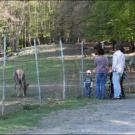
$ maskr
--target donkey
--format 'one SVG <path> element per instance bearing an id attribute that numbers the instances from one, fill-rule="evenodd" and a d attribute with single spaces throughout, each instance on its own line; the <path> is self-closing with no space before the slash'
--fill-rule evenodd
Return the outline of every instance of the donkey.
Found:
<path id="1" fill-rule="evenodd" d="M 30 84 L 26 83 L 25 74 L 23 70 L 22 69 L 18 69 L 14 71 L 16 72 L 13 73 L 13 77 L 15 82 L 15 89 L 17 93 L 17 97 L 20 96 L 21 90 L 24 97 L 25 95 L 26 97 L 26 92 L 29 85 Z M 17 90 L 16 88 L 18 85 L 19 89 Z"/>

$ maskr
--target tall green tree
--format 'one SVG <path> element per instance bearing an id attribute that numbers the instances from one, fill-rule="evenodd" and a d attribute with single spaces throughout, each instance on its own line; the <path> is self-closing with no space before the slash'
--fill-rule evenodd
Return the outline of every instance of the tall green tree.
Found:
<path id="1" fill-rule="evenodd" d="M 135 24 L 133 20 L 135 19 L 134 17 L 135 15 L 135 3 L 132 1 L 95 1 L 95 2 L 90 10 L 90 13 L 88 17 L 87 27 L 86 31 L 86 35 L 88 38 L 95 39 L 103 40 L 104 39 L 114 39 L 121 40 L 134 39 L 134 35 L 135 31 L 134 30 L 134 26 Z"/>

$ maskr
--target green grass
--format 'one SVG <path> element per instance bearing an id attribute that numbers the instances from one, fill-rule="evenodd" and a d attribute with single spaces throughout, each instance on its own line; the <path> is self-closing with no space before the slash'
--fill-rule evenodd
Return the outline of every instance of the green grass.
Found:
<path id="1" fill-rule="evenodd" d="M 37 84 L 37 78 L 36 69 L 36 65 L 34 60 L 34 56 L 30 55 L 26 56 L 20 56 L 12 60 L 10 60 L 6 61 L 6 65 L 5 74 L 6 85 L 13 85 L 14 83 L 13 77 L 13 73 L 17 68 L 21 68 L 25 71 L 26 77 L 27 82 L 31 85 L 32 84 Z M 61 60 L 59 59 L 48 59 L 43 57 L 43 55 L 42 54 L 39 58 L 38 65 L 39 63 L 39 72 L 40 84 L 61 84 L 63 83 L 62 64 Z M 69 78 L 70 79 L 75 80 L 80 78 L 81 64 L 80 66 L 81 62 L 80 60 L 65 60 L 65 76 L 67 83 Z M 3 84 L 3 67 L 1 64 L 0 71 L 0 77 L 1 75 L 0 82 L 1 87 Z M 91 65 L 89 60 L 86 60 L 84 66 L 84 70 L 89 68 Z M 7 89 L 8 93 L 6 94 L 10 95 L 13 95 L 14 89 L 12 86 L 10 89 L 10 91 L 8 87 Z M 1 91 L 2 93 L 2 89 L 0 92 L 0 96 L 2 96 Z M 71 80 L 70 83 L 71 85 Z M 73 81 L 72 84 L 74 83 Z M 10 93 L 11 92 L 13 93 Z"/>
<path id="2" fill-rule="evenodd" d="M 22 110 L 21 110 L 17 112 L 11 113 L 7 115 L 5 115 L 3 119 L 3 117 L 1 117 L 0 122 L 0 133 L 12 133 L 16 130 L 22 130 L 24 131 L 29 129 L 33 126 L 39 126 L 39 122 L 43 116 L 47 116 L 50 112 L 52 112 L 63 109 L 73 109 L 81 107 L 87 105 L 89 103 L 96 103 L 97 101 L 93 99 L 84 98 L 81 98 L 77 99 L 73 99 L 62 101 L 47 101 L 49 102 L 45 104 L 40 106 L 36 105 L 32 106 L 33 105 L 27 105 L 23 106 Z"/>
<path id="3" fill-rule="evenodd" d="M 76 99 L 61 101 L 54 101 L 56 102 L 51 101 L 46 104 L 41 106 L 42 107 L 36 106 L 31 106 L 29 105 L 23 106 L 22 110 L 21 110 L 17 112 L 13 112 L 0 118 L 0 133 L 12 133 L 10 132 L 18 129 L 22 130 L 26 130 L 34 125 L 36 125 L 41 118 L 42 116 L 46 116 L 50 112 L 59 110 L 64 109 L 71 109 L 86 105 L 89 102 L 91 102 L 91 99 L 81 98 L 80 99 Z M 13 71 L 17 68 L 21 68 L 25 71 L 26 75 L 26 80 L 27 80 L 29 84 L 37 84 L 36 71 L 36 67 L 34 59 L 34 55 L 30 55 L 26 56 L 20 56 L 14 59 L 15 60 L 10 60 L 6 61 L 6 73 L 5 77 L 6 81 L 6 84 L 13 84 Z M 62 83 L 63 78 L 62 75 L 62 64 L 61 60 L 56 59 L 56 60 L 52 59 L 48 59 L 43 56 L 45 55 L 40 55 L 39 59 L 38 57 L 39 70 L 40 84 L 58 83 Z M 66 81 L 71 78 L 72 74 L 74 78 L 72 78 L 73 80 L 78 79 L 79 79 L 80 75 L 81 67 L 81 60 L 65 60 L 65 67 Z M 91 64 L 90 60 L 84 60 L 84 70 L 88 69 L 93 67 L 93 64 Z M 0 72 L 0 77 L 1 75 L 0 81 L 0 85 L 4 84 L 3 83 L 3 78 L 2 80 L 3 72 L 3 67 L 1 63 Z M 9 97 L 6 97 L 6 100 L 10 98 L 12 96 L 10 95 L 8 90 Z M 2 89 L 0 92 L 0 96 L 2 97 Z M 10 91 L 14 92 L 12 89 L 14 88 L 10 88 Z"/>
<path id="4" fill-rule="evenodd" d="M 14 70 L 18 68 L 22 68 L 25 71 L 27 79 L 29 82 L 30 83 L 35 84 L 33 83 L 37 83 L 36 74 L 36 64 L 34 60 L 34 56 L 33 55 L 29 55 L 27 56 L 22 56 L 18 57 L 13 60 L 8 60 L 6 63 L 6 75 L 5 73 L 7 83 L 9 84 L 13 84 L 13 74 Z M 51 82 L 62 81 L 62 64 L 60 59 L 58 60 L 54 60 L 50 59 L 50 60 L 43 57 L 43 55 L 42 54 L 38 60 L 39 67 L 39 71 L 40 81 L 42 83 L 46 82 L 47 83 Z M 64 66 L 65 68 L 65 72 L 67 75 L 76 74 L 78 77 L 78 75 L 81 70 L 81 61 L 79 60 L 65 60 Z M 90 60 L 84 60 L 84 70 L 88 69 L 93 67 L 93 64 L 91 64 Z M 0 76 L 2 76 L 3 76 L 3 67 L 1 64 L 0 71 Z M 2 77 L 0 79 L 0 84 L 2 84 L 3 78 L 2 80 Z"/>

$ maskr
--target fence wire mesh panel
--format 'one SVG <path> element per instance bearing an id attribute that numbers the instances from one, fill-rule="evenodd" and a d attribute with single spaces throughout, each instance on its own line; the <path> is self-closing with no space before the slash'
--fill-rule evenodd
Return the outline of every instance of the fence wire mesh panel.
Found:
<path id="1" fill-rule="evenodd" d="M 5 81 L 5 108 L 9 109 L 6 106 L 10 105 L 15 106 L 17 107 L 19 103 L 23 105 L 31 102 L 32 103 L 37 102 L 38 100 L 37 95 L 38 97 L 38 92 L 35 86 L 36 82 L 36 73 L 34 55 L 31 56 L 17 56 L 16 58 L 12 59 L 7 59 L 6 63 L 5 76 L 5 80 L 3 80 L 1 77 L 0 83 L 1 81 L 1 85 L 3 81 Z M 27 91 L 27 96 L 25 97 L 23 97 L 22 92 L 20 94 L 18 98 L 17 95 L 17 91 L 16 91 L 14 86 L 15 82 L 13 77 L 13 73 L 14 73 L 16 69 L 23 69 L 25 73 L 26 82 L 30 84 L 30 85 Z M 17 85 L 17 90 L 19 89 Z"/>
<path id="2" fill-rule="evenodd" d="M 41 90 L 42 100 L 52 99 L 61 100 L 63 99 L 63 88 L 65 84 L 65 98 L 78 97 L 76 96 L 81 95 L 80 70 L 80 56 L 72 56 L 76 50 L 77 53 L 78 55 L 81 52 L 75 49 L 71 49 L 74 45 L 75 44 L 69 45 L 71 44 L 64 45 L 64 44 L 62 45 L 63 49 L 63 52 L 64 62 L 62 63 L 61 53 L 61 49 L 59 44 L 51 46 L 51 45 L 46 46 L 47 48 L 46 53 L 39 53 L 38 55 L 39 63 L 40 75 L 40 80 Z M 64 72 L 65 82 L 63 85 L 63 66 L 62 64 L 64 64 Z M 41 70 L 42 68 L 42 72 Z"/>
<path id="3" fill-rule="evenodd" d="M 43 102 L 51 99 L 52 100 L 62 100 L 63 98 L 63 94 L 65 94 L 65 99 L 75 97 L 82 96 L 82 82 L 81 73 L 82 65 L 81 60 L 82 62 L 81 50 L 77 49 L 75 45 L 73 44 L 62 44 L 62 48 L 61 50 L 60 44 L 53 44 L 49 45 L 43 45 L 37 46 L 37 57 L 39 74 L 40 90 L 41 99 Z M 39 104 L 39 96 L 36 66 L 35 55 L 35 49 L 33 45 L 32 47 L 28 47 L 23 49 L 19 52 L 17 56 L 14 56 L 6 58 L 5 79 L 6 80 L 3 80 L 2 76 L 0 80 L 1 88 L 1 95 L 2 97 L 3 81 L 5 81 L 5 103 L 4 101 L 5 109 L 5 113 L 15 110 L 19 109 L 22 105 L 31 104 Z M 23 97 L 22 92 L 19 97 L 17 97 L 17 93 L 14 86 L 15 83 L 13 78 L 13 74 L 16 69 L 24 69 L 26 81 L 29 85 L 27 92 L 27 96 Z M 83 69 L 85 70 L 90 68 L 90 60 L 86 58 L 84 58 L 84 67 Z M 3 68 L 1 65 L 0 71 L 0 75 L 3 76 Z M 61 51 L 63 51 L 63 59 L 64 61 L 62 63 Z M 64 75 L 65 79 L 65 83 L 63 84 L 63 73 Z M 63 93 L 63 89 L 65 86 L 65 92 Z M 64 73 L 62 72 L 63 66 L 64 68 Z"/>
<path id="4" fill-rule="evenodd" d="M 1 76 L 0 81 L 0 87 L 1 105 L 1 109 L 3 104 L 5 108 L 4 113 L 15 111 L 19 109 L 23 106 L 27 104 L 40 104 L 39 94 L 41 97 L 41 102 L 45 102 L 49 100 L 61 100 L 65 99 L 74 98 L 82 96 L 83 92 L 82 85 L 82 75 L 85 76 L 86 70 L 90 69 L 91 70 L 95 69 L 94 62 L 93 58 L 90 55 L 88 56 L 82 55 L 82 49 L 74 44 L 62 44 L 62 49 L 60 44 L 55 44 L 47 45 L 37 45 L 37 63 L 36 63 L 35 58 L 35 50 L 34 46 L 25 48 L 20 51 L 16 56 L 6 57 L 5 66 L 5 70 L 3 73 L 3 66 L 4 62 L 2 57 L 1 59 L 0 76 Z M 17 93 L 15 90 L 14 85 L 15 83 L 13 78 L 13 74 L 16 69 L 23 69 L 25 73 L 26 82 L 30 84 L 27 91 L 27 94 L 24 98 L 21 92 L 20 97 L 17 97 Z M 134 89 L 134 80 L 132 80 L 134 77 L 134 72 L 128 72 L 128 80 L 124 80 L 124 84 L 125 92 L 129 89 Z M 95 73 L 92 73 L 92 77 L 94 82 L 94 85 L 92 93 L 94 96 L 95 92 Z M 38 70 L 39 84 L 37 77 L 37 68 L 36 64 L 38 63 Z M 3 85 L 5 85 L 4 95 L 5 97 L 3 101 Z M 107 83 L 107 90 L 109 90 L 109 86 Z M 62 52 L 63 50 L 63 63 L 62 60 Z M 40 95 L 39 92 L 39 86 L 40 84 Z M 4 78 L 2 77 L 4 72 Z M 81 64 L 83 60 L 83 65 Z M 132 83 L 132 86 L 129 85 Z M 65 81 L 62 80 L 65 79 Z M 65 87 L 65 92 L 64 90 Z"/>

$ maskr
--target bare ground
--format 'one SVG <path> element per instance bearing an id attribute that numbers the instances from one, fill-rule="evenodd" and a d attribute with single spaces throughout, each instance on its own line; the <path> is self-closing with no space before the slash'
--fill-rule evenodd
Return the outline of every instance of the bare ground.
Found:
<path id="1" fill-rule="evenodd" d="M 134 105 L 135 101 L 135 94 L 130 94 L 132 95 L 128 95 L 126 99 L 116 100 L 102 100 L 97 104 L 93 104 L 89 103 L 87 106 L 76 109 L 67 110 L 63 110 L 55 112 L 50 113 L 48 116 L 42 118 L 39 124 L 37 124 L 41 126 L 37 127 L 34 127 L 27 131 L 19 131 L 15 133 L 37 134 L 135 134 L 135 126 L 134 128 L 135 122 L 135 109 Z"/>

